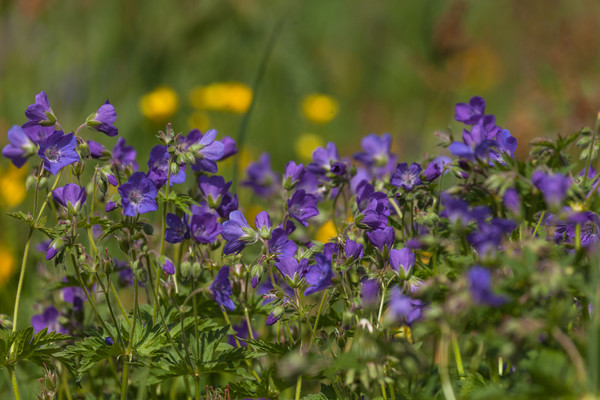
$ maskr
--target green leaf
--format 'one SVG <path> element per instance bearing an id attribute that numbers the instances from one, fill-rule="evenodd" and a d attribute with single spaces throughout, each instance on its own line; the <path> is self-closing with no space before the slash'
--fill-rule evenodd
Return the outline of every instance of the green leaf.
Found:
<path id="1" fill-rule="evenodd" d="M 18 212 L 7 212 L 6 214 L 11 217 L 22 221 L 27 223 L 29 226 L 33 226 L 33 216 L 32 216 L 21 211 L 16 211 Z"/>
<path id="2" fill-rule="evenodd" d="M 254 349 L 257 349 L 266 353 L 279 356 L 284 356 L 294 349 L 290 346 L 288 346 L 281 343 L 276 343 L 266 342 L 262 340 L 258 339 L 259 340 L 248 340 L 248 344 Z"/>
<path id="3" fill-rule="evenodd" d="M 1 340 L 0 345 L 0 356 L 4 366 L 9 362 L 13 364 L 24 360 L 28 360 L 38 365 L 51 362 L 53 358 L 59 358 L 59 353 L 62 349 L 55 343 L 57 342 L 74 339 L 70 336 L 55 332 L 48 333 L 46 328 L 34 335 L 32 326 L 30 327 L 10 334 L 5 340 Z M 14 351 L 10 352 L 11 346 Z"/>
<path id="4" fill-rule="evenodd" d="M 78 361 L 76 367 L 72 366 L 69 368 L 79 383 L 85 373 L 94 367 L 97 363 L 110 357 L 124 354 L 124 350 L 118 343 L 116 339 L 113 345 L 107 344 L 105 340 L 106 333 L 102 328 L 97 330 L 87 331 L 86 336 L 83 340 L 76 341 L 73 345 L 67 347 L 65 350 L 57 355 L 65 360 Z"/>

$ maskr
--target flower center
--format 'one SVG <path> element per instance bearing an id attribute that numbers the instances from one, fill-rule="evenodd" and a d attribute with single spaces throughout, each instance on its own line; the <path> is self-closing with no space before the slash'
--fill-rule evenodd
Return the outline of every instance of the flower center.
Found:
<path id="1" fill-rule="evenodd" d="M 129 194 L 128 199 L 129 197 L 130 202 L 134 204 L 134 205 L 138 205 L 141 201 L 143 197 L 142 193 L 140 191 L 136 190 L 132 190 Z"/>
<path id="2" fill-rule="evenodd" d="M 58 161 L 60 157 L 60 153 L 56 146 L 52 146 L 48 148 L 47 148 L 45 152 L 45 155 L 48 160 L 52 162 L 56 162 Z"/>

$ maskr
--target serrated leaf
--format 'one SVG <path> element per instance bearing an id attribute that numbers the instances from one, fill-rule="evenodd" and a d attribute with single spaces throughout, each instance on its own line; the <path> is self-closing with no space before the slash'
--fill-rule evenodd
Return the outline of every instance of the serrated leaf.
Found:
<path id="1" fill-rule="evenodd" d="M 7 212 L 6 214 L 11 217 L 22 221 L 27 223 L 28 225 L 32 226 L 33 222 L 33 217 L 21 211 L 16 211 L 18 212 Z"/>
<path id="2" fill-rule="evenodd" d="M 290 346 L 284 345 L 285 344 L 274 342 L 276 343 L 266 342 L 262 340 L 258 339 L 256 340 L 248 340 L 248 344 L 254 349 L 258 349 L 259 350 L 273 355 L 284 356 L 294 349 Z"/>
<path id="3" fill-rule="evenodd" d="M 73 345 L 69 346 L 57 355 L 63 359 L 70 360 L 78 360 L 77 365 L 69 368 L 75 376 L 77 381 L 80 381 L 84 374 L 95 366 L 99 362 L 113 356 L 117 356 L 123 354 L 123 350 L 116 340 L 113 345 L 107 344 L 105 340 L 106 334 L 101 328 L 96 330 L 86 331 L 86 337 L 82 340 L 76 341 Z"/>

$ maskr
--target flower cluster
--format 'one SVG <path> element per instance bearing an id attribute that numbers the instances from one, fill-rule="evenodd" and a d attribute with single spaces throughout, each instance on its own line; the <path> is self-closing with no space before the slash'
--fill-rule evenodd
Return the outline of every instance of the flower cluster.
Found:
<path id="1" fill-rule="evenodd" d="M 32 214 L 11 213 L 30 227 L 22 266 L 26 267 L 30 241 L 45 236 L 37 249 L 58 268 L 38 268 L 39 280 L 54 291 L 40 299 L 29 332 L 18 314 L 24 272 L 19 283 L 11 339 L 21 343 L 4 345 L 11 368 L 25 359 L 40 363 L 60 360 L 84 390 L 93 390 L 107 364 L 118 378 L 122 399 L 135 392 L 157 397 L 168 389 L 172 397 L 191 396 L 191 380 L 198 398 L 200 385 L 230 382 L 228 390 L 240 397 L 286 398 L 320 388 L 328 398 L 419 397 L 453 396 L 454 389 L 483 399 L 487 385 L 508 398 L 511 389 L 535 382 L 528 394 L 534 397 L 554 397 L 538 381 L 546 369 L 535 367 L 554 359 L 567 372 L 567 392 L 585 396 L 578 347 L 591 346 L 583 333 L 596 322 L 597 246 L 600 241 L 599 180 L 593 167 L 598 132 L 581 131 L 567 140 L 536 140 L 527 160 L 516 160 L 517 139 L 497 125 L 481 96 L 455 106 L 455 120 L 463 124 L 462 141 L 444 140 L 442 154 L 423 160 L 402 160 L 393 151 L 392 134 L 368 134 L 352 156 L 343 155 L 333 141 L 315 149 L 308 163 L 288 162 L 282 172 L 275 169 L 267 152 L 250 164 L 239 183 L 220 162 L 238 153 L 237 144 L 231 137 L 219 137 L 216 130 L 176 132 L 170 124 L 158 134 L 159 142 L 149 150 L 147 162 L 138 162 L 143 149 L 136 149 L 119 136 L 115 109 L 107 100 L 73 132 L 65 131 L 43 91 L 26 110 L 27 123 L 11 127 L 2 154 L 20 169 L 32 157 L 40 157 L 29 180 L 36 202 Z M 194 98 L 198 107 L 243 112 L 250 105 L 251 93 L 237 93 L 244 101 L 210 105 L 211 93 L 224 88 L 198 88 Z M 317 122 L 326 123 L 338 110 L 335 102 L 318 96 L 307 100 L 303 109 Z M 582 149 L 586 173 L 574 177 L 568 164 L 571 143 Z M 115 142 L 110 149 L 95 140 L 100 132 Z M 152 98 L 146 98 L 142 108 L 151 108 Z M 137 370 L 134 380 L 128 378 L 129 368 Z"/>

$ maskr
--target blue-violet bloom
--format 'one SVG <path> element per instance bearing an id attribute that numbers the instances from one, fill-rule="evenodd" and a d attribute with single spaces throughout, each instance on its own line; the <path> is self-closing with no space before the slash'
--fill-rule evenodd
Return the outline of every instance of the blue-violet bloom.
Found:
<path id="1" fill-rule="evenodd" d="M 156 201 L 157 193 L 157 189 L 154 183 L 142 172 L 136 172 L 132 174 L 127 182 L 119 186 L 118 190 L 121 197 L 121 203 L 124 211 L 124 215 L 133 217 L 137 215 L 158 210 L 158 205 Z"/>
<path id="2" fill-rule="evenodd" d="M 55 175 L 64 167 L 80 160 L 80 157 L 76 150 L 77 142 L 73 134 L 74 133 L 65 134 L 61 131 L 54 131 L 45 141 L 41 143 L 37 154 L 44 160 L 44 165 L 47 170 L 54 175 Z"/>

